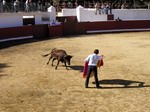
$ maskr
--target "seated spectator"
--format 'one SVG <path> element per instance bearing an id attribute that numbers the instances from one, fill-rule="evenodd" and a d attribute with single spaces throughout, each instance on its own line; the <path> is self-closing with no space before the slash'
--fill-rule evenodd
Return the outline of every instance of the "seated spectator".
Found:
<path id="1" fill-rule="evenodd" d="M 118 21 L 122 21 L 119 17 L 115 20 Z"/>
<path id="2" fill-rule="evenodd" d="M 56 21 L 58 20 L 54 21 L 54 19 L 50 24 L 50 26 L 54 26 L 61 25 L 61 22 Z"/>

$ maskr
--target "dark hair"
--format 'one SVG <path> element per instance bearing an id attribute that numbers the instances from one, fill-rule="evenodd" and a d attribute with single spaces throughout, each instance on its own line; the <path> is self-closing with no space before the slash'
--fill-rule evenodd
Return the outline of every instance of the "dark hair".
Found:
<path id="1" fill-rule="evenodd" d="M 95 54 L 98 54 L 99 52 L 98 48 L 97 50 L 96 48 L 94 51 Z"/>

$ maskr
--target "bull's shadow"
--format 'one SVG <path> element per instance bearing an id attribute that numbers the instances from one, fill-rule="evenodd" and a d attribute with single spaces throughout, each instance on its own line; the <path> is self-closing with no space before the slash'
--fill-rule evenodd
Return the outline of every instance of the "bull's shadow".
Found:
<path id="1" fill-rule="evenodd" d="M 9 67 L 10 67 L 8 64 L 4 63 L 0 63 L 0 72 L 2 72 L 4 68 Z"/>
<path id="2" fill-rule="evenodd" d="M 84 67 L 80 65 L 69 65 L 71 66 L 67 66 L 74 70 L 78 70 L 76 71 L 82 72 Z"/>
<path id="3" fill-rule="evenodd" d="M 150 85 L 145 85 L 145 83 L 144 82 L 136 81 L 129 80 L 117 79 L 107 79 L 105 80 L 100 80 L 99 83 L 102 87 L 103 89 L 107 89 L 120 88 L 137 88 L 146 87 L 150 87 Z M 95 82 L 91 82 L 94 84 L 95 84 Z M 105 86 L 108 85 L 110 86 Z"/>
<path id="4" fill-rule="evenodd" d="M 7 67 L 11 67 L 7 64 L 5 63 L 0 63 L 0 78 L 4 76 L 8 76 L 7 75 L 6 73 L 3 73 L 3 69 Z"/>

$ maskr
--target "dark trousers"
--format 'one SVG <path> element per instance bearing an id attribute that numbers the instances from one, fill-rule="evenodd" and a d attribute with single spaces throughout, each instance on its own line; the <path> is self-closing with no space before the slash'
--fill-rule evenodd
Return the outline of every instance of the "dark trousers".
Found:
<path id="1" fill-rule="evenodd" d="M 85 83 L 85 87 L 88 87 L 90 75 L 91 75 L 92 71 L 94 72 L 94 76 L 97 89 L 99 86 L 98 78 L 97 71 L 97 67 L 95 66 L 88 66 L 88 70 L 86 79 Z"/>

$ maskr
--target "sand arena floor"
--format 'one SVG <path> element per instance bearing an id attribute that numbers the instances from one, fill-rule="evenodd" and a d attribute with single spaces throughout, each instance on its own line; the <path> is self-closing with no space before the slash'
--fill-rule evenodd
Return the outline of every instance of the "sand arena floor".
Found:
<path id="1" fill-rule="evenodd" d="M 102 34 L 83 35 L 73 36 L 68 37 L 64 38 L 60 37 L 61 38 L 52 39 L 17 45 L 6 48 L 0 49 L 0 112 L 150 112 L 150 32 L 134 32 L 130 33 L 124 33 Z M 100 50 L 100 54 L 104 54 L 104 66 L 98 69 L 99 83 L 104 88 L 100 89 L 95 89 L 94 78 L 90 79 L 89 88 L 85 90 L 84 85 L 85 80 L 86 79 L 82 78 L 83 61 L 88 55 L 92 53 L 95 48 L 98 48 Z M 73 55 L 71 62 L 70 70 L 66 70 L 61 62 L 57 70 L 49 64 L 47 66 L 48 57 L 42 57 L 42 55 L 50 52 L 52 48 L 58 48 L 65 49 L 67 53 Z M 56 65 L 56 61 L 54 64 Z"/>

